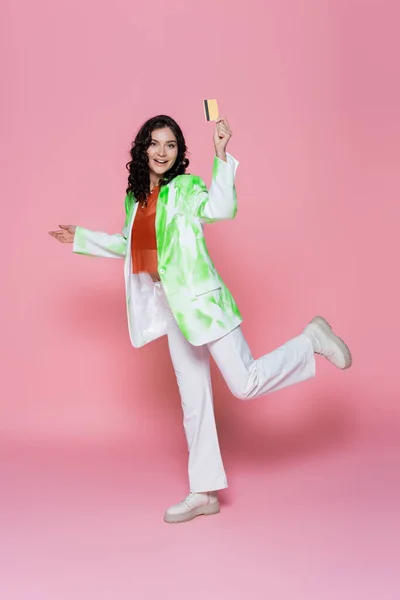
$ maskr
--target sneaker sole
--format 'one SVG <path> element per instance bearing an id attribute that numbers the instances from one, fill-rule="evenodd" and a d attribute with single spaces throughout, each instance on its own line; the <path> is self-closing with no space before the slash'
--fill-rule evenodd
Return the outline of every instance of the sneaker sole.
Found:
<path id="1" fill-rule="evenodd" d="M 199 516 L 208 516 L 220 513 L 220 507 L 219 503 L 213 503 L 213 504 L 196 508 L 189 512 L 183 515 L 173 515 L 171 516 L 167 514 L 164 517 L 164 522 L 172 524 L 177 523 L 181 523 L 189 521 Z"/>
<path id="2" fill-rule="evenodd" d="M 340 368 L 344 369 L 342 370 L 349 368 L 352 364 L 352 356 L 349 348 L 342 338 L 341 338 L 334 333 L 331 326 L 327 320 L 320 316 L 316 316 L 311 322 L 319 325 L 327 331 L 335 340 L 338 345 L 341 349 L 344 355 L 345 359 L 345 366 Z"/>

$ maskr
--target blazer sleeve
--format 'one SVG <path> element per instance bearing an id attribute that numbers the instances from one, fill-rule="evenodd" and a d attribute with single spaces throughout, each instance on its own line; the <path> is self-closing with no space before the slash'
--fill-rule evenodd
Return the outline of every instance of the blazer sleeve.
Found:
<path id="1" fill-rule="evenodd" d="M 125 221 L 122 229 L 122 233 L 109 234 L 104 232 L 94 231 L 78 226 L 76 228 L 73 246 L 73 252 L 79 254 L 95 257 L 118 258 L 126 257 L 127 247 L 128 229 L 130 220 L 131 212 L 133 205 L 132 197 L 128 194 L 125 199 L 125 213 L 126 211 Z"/>
<path id="2" fill-rule="evenodd" d="M 196 177 L 194 182 L 193 189 L 190 199 L 192 210 L 196 217 L 205 223 L 210 223 L 221 220 L 235 218 L 237 211 L 237 198 L 235 184 L 235 180 L 236 170 L 239 163 L 233 156 L 227 153 L 227 162 L 223 161 L 215 156 L 214 158 L 212 182 L 208 191 L 204 182 L 201 178 Z"/>

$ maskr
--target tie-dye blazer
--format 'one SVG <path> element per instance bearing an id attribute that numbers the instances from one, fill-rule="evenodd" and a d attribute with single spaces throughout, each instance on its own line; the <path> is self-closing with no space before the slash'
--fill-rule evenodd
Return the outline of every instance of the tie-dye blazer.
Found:
<path id="1" fill-rule="evenodd" d="M 236 217 L 237 201 L 234 182 L 238 161 L 228 154 L 226 163 L 215 156 L 212 181 L 209 191 L 202 179 L 197 176 L 186 174 L 178 176 L 160 190 L 156 212 L 156 232 L 159 273 L 169 304 L 180 329 L 187 340 L 196 346 L 208 343 L 225 335 L 240 324 L 242 319 L 234 299 L 219 275 L 208 253 L 203 232 L 203 224 Z M 167 333 L 168 323 L 164 312 L 159 304 L 159 296 L 149 273 L 132 274 L 131 241 L 132 226 L 138 205 L 132 195 L 128 194 L 125 199 L 126 218 L 121 234 L 107 234 L 77 226 L 73 247 L 75 253 L 91 256 L 115 258 L 121 257 L 125 259 L 124 267 L 128 324 L 131 342 L 134 347 L 139 347 Z"/>

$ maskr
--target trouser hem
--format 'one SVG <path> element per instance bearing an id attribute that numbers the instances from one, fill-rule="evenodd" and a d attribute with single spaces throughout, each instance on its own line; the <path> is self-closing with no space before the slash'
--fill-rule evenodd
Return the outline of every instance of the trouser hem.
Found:
<path id="1" fill-rule="evenodd" d="M 228 484 L 226 480 L 224 480 L 219 483 L 215 484 L 216 483 L 207 485 L 207 483 L 200 485 L 190 485 L 190 492 L 195 493 L 203 493 L 208 492 L 217 491 L 228 488 Z"/>

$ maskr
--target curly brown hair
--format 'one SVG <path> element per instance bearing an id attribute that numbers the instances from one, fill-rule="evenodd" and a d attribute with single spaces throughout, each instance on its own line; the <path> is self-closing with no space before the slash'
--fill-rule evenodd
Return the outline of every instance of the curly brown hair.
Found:
<path id="1" fill-rule="evenodd" d="M 177 140 L 178 152 L 176 160 L 172 167 L 164 175 L 160 181 L 160 185 L 166 185 L 174 178 L 179 175 L 184 174 L 189 164 L 189 160 L 186 158 L 187 146 L 181 129 L 174 119 L 165 115 L 158 115 L 146 121 L 139 130 L 132 144 L 130 151 L 131 161 L 126 164 L 126 167 L 129 172 L 126 194 L 131 193 L 137 202 L 145 200 L 150 191 L 150 184 L 147 149 L 150 145 L 152 137 L 152 133 L 155 129 L 159 129 L 167 127 L 172 130 Z"/>

